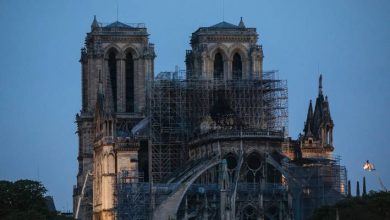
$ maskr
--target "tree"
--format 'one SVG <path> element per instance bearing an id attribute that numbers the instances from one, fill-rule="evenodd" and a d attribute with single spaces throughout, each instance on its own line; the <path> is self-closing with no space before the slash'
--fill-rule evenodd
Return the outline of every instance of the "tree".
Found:
<path id="1" fill-rule="evenodd" d="M 325 206 L 317 209 L 309 220 L 325 220 L 336 219 L 336 213 L 337 211 L 340 219 L 352 219 L 357 220 L 378 219 L 390 219 L 390 192 L 375 192 L 371 191 L 367 196 L 359 197 L 348 198 L 341 201 L 332 206 Z"/>
<path id="2" fill-rule="evenodd" d="M 30 180 L 19 180 L 14 182 L 4 181 L 0 181 L 0 219 L 8 220 L 30 220 L 28 219 L 34 220 L 61 219 L 65 219 L 56 215 L 58 214 L 49 210 L 46 204 L 45 195 L 47 191 L 45 187 L 39 182 Z"/>
<path id="3" fill-rule="evenodd" d="M 8 181 L 0 181 L 0 219 L 7 215 L 13 204 L 12 203 L 12 189 L 13 183 Z"/>

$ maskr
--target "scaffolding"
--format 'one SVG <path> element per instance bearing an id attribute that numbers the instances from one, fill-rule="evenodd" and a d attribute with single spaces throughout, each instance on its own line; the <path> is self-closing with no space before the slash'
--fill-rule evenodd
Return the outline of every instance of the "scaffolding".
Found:
<path id="1" fill-rule="evenodd" d="M 340 157 L 335 157 L 331 159 L 308 159 L 304 158 L 293 161 L 285 162 L 283 164 L 284 168 L 292 175 L 296 181 L 289 181 L 288 184 L 291 195 L 292 193 L 293 201 L 294 219 L 306 219 L 312 214 L 315 209 L 325 205 L 332 205 L 347 195 L 347 177 L 346 168 L 340 164 Z"/>
<path id="2" fill-rule="evenodd" d="M 151 134 L 150 135 L 152 147 L 152 172 L 153 182 L 158 182 L 165 176 L 181 166 L 186 154 L 184 143 L 186 139 L 186 132 L 187 128 L 185 114 L 186 103 L 185 92 L 185 88 L 183 82 L 178 80 L 164 79 L 156 79 L 156 80 L 149 82 L 148 92 L 149 91 L 149 110 Z"/>
<path id="3" fill-rule="evenodd" d="M 188 161 L 188 150 L 190 146 L 200 144 L 214 137 L 223 138 L 231 138 L 235 135 L 241 137 L 283 137 L 287 136 L 287 125 L 288 113 L 287 108 L 288 94 L 286 81 L 275 78 L 275 71 L 262 73 L 262 79 L 220 80 L 186 79 L 185 72 L 167 72 L 161 73 L 153 80 L 148 82 L 147 91 L 147 111 L 149 123 L 151 170 L 152 179 L 146 182 L 140 179 L 133 181 L 124 174 L 117 181 L 117 211 L 118 219 L 147 219 L 151 217 L 145 213 L 152 213 L 152 209 L 162 203 L 178 186 L 175 180 L 186 177 L 197 165 L 206 162 L 209 158 L 202 158 L 198 160 Z M 282 160 L 281 169 L 285 170 L 292 178 L 285 176 L 284 181 L 267 184 L 254 184 L 241 181 L 238 188 L 240 196 L 236 204 L 243 213 L 238 214 L 242 216 L 248 215 L 242 211 L 250 207 L 260 205 L 259 198 L 263 201 L 265 210 L 264 214 L 271 213 L 275 216 L 283 216 L 287 218 L 288 212 L 288 194 L 292 194 L 292 204 L 294 212 L 294 219 L 304 219 L 312 214 L 314 210 L 322 205 L 332 204 L 344 197 L 347 191 L 346 168 L 340 165 L 340 158 L 336 157 L 331 159 L 316 159 Z M 187 194 L 178 211 L 178 218 L 194 213 L 194 206 L 187 204 L 187 200 L 205 205 L 198 210 L 209 210 L 214 217 L 218 216 L 219 186 L 217 182 L 205 183 L 199 180 L 190 187 Z M 281 211 L 277 213 L 272 210 L 276 208 Z"/>
<path id="4" fill-rule="evenodd" d="M 145 220 L 150 219 L 149 216 L 151 206 L 150 205 L 150 183 L 140 182 L 136 183 L 132 183 L 124 181 L 123 177 L 119 177 L 116 186 L 116 191 L 117 195 L 116 202 L 116 207 L 117 219 L 121 220 L 122 219 Z"/>
<path id="5" fill-rule="evenodd" d="M 221 128 L 235 130 L 250 130 L 282 132 L 287 136 L 287 122 L 288 116 L 287 103 L 288 99 L 287 84 L 285 80 L 274 79 L 276 71 L 263 72 L 261 79 L 255 78 L 235 80 L 222 80 L 186 79 L 186 72 L 161 72 L 156 78 L 148 83 L 148 113 L 151 119 L 150 130 L 152 149 L 152 173 L 154 182 L 158 182 L 181 166 L 187 158 L 187 143 L 192 139 L 204 133 L 205 122 L 207 129 L 217 130 Z"/>
<path id="6" fill-rule="evenodd" d="M 231 112 L 233 119 L 241 122 L 237 126 L 244 128 L 253 128 L 265 130 L 280 131 L 287 128 L 287 86 L 286 81 L 272 79 L 274 72 L 266 72 L 269 74 L 264 74 L 264 79 L 230 80 L 226 81 L 218 80 L 193 80 L 187 81 L 187 97 L 189 105 L 189 119 L 191 123 L 190 131 L 199 132 L 199 125 L 210 113 L 216 106 L 222 102 L 226 102 L 225 106 L 231 108 Z"/>

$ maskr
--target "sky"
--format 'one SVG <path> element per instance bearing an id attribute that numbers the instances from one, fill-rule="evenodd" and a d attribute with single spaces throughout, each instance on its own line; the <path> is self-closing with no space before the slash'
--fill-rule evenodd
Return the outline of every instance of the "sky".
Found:
<path id="1" fill-rule="evenodd" d="M 390 143 L 388 139 L 390 135 L 390 0 L 303 0 L 289 1 L 243 0 L 239 1 L 227 0 L 171 0 L 161 1 L 144 0 L 140 1 L 128 0 L 105 1 L 101 0 L 0 0 L 0 153 L 0 179 L 13 180 L 28 178 L 41 181 L 48 189 L 48 193 L 54 197 L 56 208 L 63 211 L 72 210 L 72 189 L 76 182 L 78 142 L 76 133 L 75 115 L 81 108 L 81 98 L 80 51 L 95 14 L 99 22 L 109 23 L 117 20 L 129 23 L 145 23 L 156 51 L 155 72 L 174 70 L 176 65 L 184 69 L 185 50 L 190 48 L 189 42 L 191 33 L 201 26 L 211 26 L 224 20 L 237 25 L 242 16 L 247 27 L 256 27 L 259 34 L 259 44 L 263 45 L 264 57 L 264 70 L 278 70 L 278 78 L 288 80 L 289 102 L 289 135 L 295 139 L 302 130 L 310 98 L 314 101 L 318 93 L 318 74 L 323 73 L 324 94 L 328 95 L 332 116 L 335 124 L 334 133 L 335 154 L 340 155 L 342 159 L 341 163 L 347 167 L 354 193 L 356 181 L 366 176 L 368 190 L 379 190 L 380 186 L 374 173 L 363 172 L 362 165 L 367 159 L 374 163 L 386 187 L 390 189 Z"/>

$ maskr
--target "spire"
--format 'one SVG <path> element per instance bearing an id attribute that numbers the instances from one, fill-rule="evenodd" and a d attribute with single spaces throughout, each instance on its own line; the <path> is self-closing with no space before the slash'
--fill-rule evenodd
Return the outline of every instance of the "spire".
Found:
<path id="1" fill-rule="evenodd" d="M 323 94 L 322 87 L 323 89 L 322 84 L 322 74 L 320 74 L 319 81 L 319 95 L 322 95 Z"/>
<path id="2" fill-rule="evenodd" d="M 312 100 L 310 100 L 307 114 L 307 118 L 305 124 L 304 133 L 305 131 L 305 136 L 312 135 L 311 128 L 311 127 L 313 116 Z"/>
<path id="3" fill-rule="evenodd" d="M 243 21 L 243 19 L 241 16 L 240 21 L 238 26 L 241 28 L 245 28 L 245 25 Z"/>
<path id="4" fill-rule="evenodd" d="M 312 129 L 313 135 L 317 138 L 319 138 L 321 133 L 320 132 L 319 130 L 323 121 L 325 117 L 324 109 L 326 109 L 326 104 L 325 99 L 323 93 L 322 78 L 322 74 L 320 74 L 319 79 L 319 93 L 317 99 L 316 97 L 316 102 L 315 104 L 313 118 Z"/>
<path id="5" fill-rule="evenodd" d="M 331 115 L 330 110 L 328 99 L 327 95 L 326 97 L 325 95 L 325 101 L 323 103 L 323 119 L 325 122 L 329 122 L 329 123 L 333 124 Z"/>
<path id="6" fill-rule="evenodd" d="M 367 178 L 363 177 L 363 183 L 362 196 L 366 196 L 367 195 L 366 190 L 366 179 Z"/>
<path id="7" fill-rule="evenodd" d="M 356 197 L 360 197 L 360 192 L 359 181 L 357 181 L 356 190 Z"/>
<path id="8" fill-rule="evenodd" d="M 93 21 L 91 25 L 91 29 L 93 32 L 94 29 L 99 27 L 99 25 L 96 18 L 96 15 L 94 15 L 94 17 Z"/>
<path id="9" fill-rule="evenodd" d="M 348 192 L 347 197 L 350 198 L 351 196 L 351 183 L 349 179 L 348 182 L 348 190 L 347 188 Z"/>

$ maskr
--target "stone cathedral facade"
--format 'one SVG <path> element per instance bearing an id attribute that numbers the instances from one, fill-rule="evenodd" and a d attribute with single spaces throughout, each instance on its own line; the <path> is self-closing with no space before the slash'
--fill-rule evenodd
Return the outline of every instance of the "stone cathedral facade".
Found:
<path id="1" fill-rule="evenodd" d="M 92 204 L 100 204 L 99 211 L 112 209 L 113 204 L 102 204 L 102 200 L 112 200 L 113 193 L 107 193 L 115 180 L 114 171 L 117 167 L 118 155 L 122 153 L 125 158 L 133 154 L 127 151 L 119 152 L 114 152 L 113 145 L 113 140 L 109 140 L 105 137 L 114 136 L 114 129 L 120 126 L 133 126 L 145 117 L 146 94 L 145 92 L 147 80 L 153 79 L 153 61 L 155 57 L 153 44 L 149 44 L 147 29 L 142 26 L 132 28 L 119 22 L 113 23 L 104 27 L 97 22 L 95 18 L 91 26 L 91 32 L 86 35 L 85 48 L 82 49 L 80 61 L 82 65 L 82 108 L 76 119 L 78 127 L 79 143 L 79 172 L 77 176 L 77 187 L 74 194 L 80 193 L 86 176 L 88 172 L 93 172 L 93 179 L 97 180 L 94 185 L 91 177 L 87 180 L 85 195 L 80 208 L 81 219 L 92 219 Z M 127 168 L 135 165 L 127 161 L 123 166 Z"/>
<path id="2" fill-rule="evenodd" d="M 85 46 L 81 51 L 82 107 L 76 118 L 79 143 L 77 184 L 74 189 L 74 215 L 79 219 L 302 219 L 309 216 L 314 209 L 324 204 L 330 204 L 343 197 L 346 191 L 345 169 L 333 157 L 333 123 L 327 98 L 323 93 L 321 75 L 319 83 L 319 92 L 314 109 L 310 102 L 304 129 L 296 140 L 287 136 L 287 82 L 275 78 L 273 71 L 263 71 L 263 49 L 258 43 L 259 36 L 255 28 L 247 28 L 242 20 L 236 25 L 224 22 L 208 27 L 201 27 L 191 35 L 191 49 L 185 52 L 186 71 L 165 72 L 154 75 L 154 45 L 149 42 L 147 28 L 142 24 L 126 24 L 118 21 L 110 24 L 99 23 L 95 17 L 85 39 Z"/>

